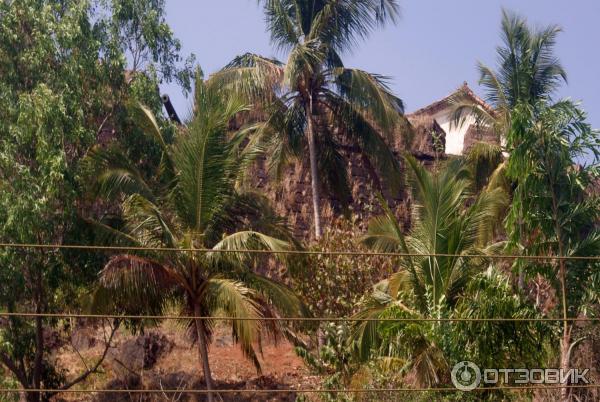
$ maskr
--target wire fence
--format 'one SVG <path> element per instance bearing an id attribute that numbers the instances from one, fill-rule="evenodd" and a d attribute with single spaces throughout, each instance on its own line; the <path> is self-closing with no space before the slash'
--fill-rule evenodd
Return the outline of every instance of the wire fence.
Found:
<path id="1" fill-rule="evenodd" d="M 539 317 L 528 318 L 524 317 L 473 318 L 432 318 L 426 317 L 404 318 L 335 317 L 244 317 L 210 316 L 168 315 L 129 315 L 107 314 L 53 313 L 32 313 L 0 312 L 0 317 L 59 318 L 104 319 L 143 320 L 194 320 L 239 321 L 279 321 L 302 322 L 552 322 L 565 321 L 577 323 L 580 322 L 600 322 L 600 317 L 571 317 L 567 318 Z"/>
<path id="2" fill-rule="evenodd" d="M 600 256 L 521 255 L 507 254 L 461 254 L 339 251 L 240 249 L 176 248 L 124 246 L 111 246 L 59 244 L 0 243 L 0 249 L 45 249 L 68 250 L 87 250 L 121 252 L 127 251 L 148 252 L 228 253 L 303 255 L 387 257 L 410 258 L 414 257 L 467 258 L 546 261 L 551 260 L 570 260 L 596 262 L 600 261 Z M 558 385 L 534 385 L 512 386 L 480 387 L 467 391 L 449 387 L 412 388 L 408 387 L 398 388 L 332 389 L 321 388 L 223 389 L 208 390 L 204 389 L 28 389 L 0 388 L 0 394 L 35 393 L 47 393 L 88 394 L 97 393 L 120 394 L 237 394 L 244 393 L 263 394 L 286 393 L 330 393 L 339 394 L 390 393 L 463 392 L 559 390 L 566 389 L 600 389 L 600 384 L 562 384 Z M 71 318 L 90 319 L 147 320 L 196 320 L 251 321 L 314 322 L 486 322 L 566 322 L 576 323 L 600 321 L 600 317 L 574 317 L 564 318 L 542 317 L 444 318 L 417 317 L 413 318 L 333 317 L 236 317 L 214 316 L 164 315 L 131 315 L 109 314 L 3 312 L 2 312 L 0 317 L 47 318 L 67 319 Z"/>
<path id="3" fill-rule="evenodd" d="M 440 392 L 449 393 L 474 392 L 503 391 L 527 391 L 544 390 L 549 391 L 565 389 L 600 389 L 600 384 L 567 384 L 563 385 L 540 385 L 508 386 L 486 387 L 475 388 L 468 391 L 448 387 L 414 388 L 405 387 L 399 388 L 370 388 L 366 389 L 360 388 L 338 389 L 316 388 L 283 388 L 261 389 L 215 389 L 211 390 L 203 389 L 33 389 L 21 390 L 8 388 L 0 389 L 0 393 L 19 393 L 24 391 L 34 393 L 63 393 L 78 394 L 101 393 L 124 394 L 122 393 L 139 394 L 218 394 L 255 393 L 259 394 L 282 393 L 330 393 L 339 394 L 344 393 L 353 394 L 400 392 L 415 393 Z"/>
<path id="4" fill-rule="evenodd" d="M 350 256 L 397 257 L 428 257 L 467 258 L 503 259 L 546 260 L 566 260 L 589 261 L 600 261 L 600 256 L 583 256 L 571 255 L 567 256 L 553 255 L 526 255 L 504 254 L 461 254 L 439 253 L 417 253 L 383 252 L 349 251 L 345 250 L 341 251 L 324 251 L 291 249 L 281 250 L 259 249 L 222 249 L 200 248 L 180 248 L 158 247 L 80 245 L 72 244 L 50 244 L 16 243 L 0 243 L 0 248 L 29 249 L 57 249 L 80 250 L 115 251 L 143 251 L 168 252 L 215 253 L 256 254 L 268 254 L 273 255 L 277 254 L 296 255 Z"/>

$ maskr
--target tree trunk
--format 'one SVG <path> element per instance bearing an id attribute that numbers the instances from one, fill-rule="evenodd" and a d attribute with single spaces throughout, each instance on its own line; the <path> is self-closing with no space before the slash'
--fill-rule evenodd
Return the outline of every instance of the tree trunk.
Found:
<path id="1" fill-rule="evenodd" d="M 561 343 L 561 369 L 568 371 L 570 364 L 570 348 L 571 330 L 568 319 L 568 307 L 566 266 L 565 265 L 566 262 L 564 258 L 560 258 L 558 262 L 559 264 L 559 278 L 561 290 L 561 295 L 563 326 L 563 337 Z M 552 188 L 552 202 L 553 216 L 557 241 L 559 258 L 565 256 L 561 228 L 558 217 L 559 216 L 558 201 Z M 569 388 L 565 387 L 561 389 L 561 402 L 570 402 L 570 392 Z M 562 384 L 566 386 L 567 384 Z"/>
<path id="2" fill-rule="evenodd" d="M 562 297 L 563 311 L 563 335 L 561 343 L 561 368 L 566 373 L 570 367 L 570 345 L 571 341 L 570 330 L 568 319 L 568 312 L 566 292 L 566 271 L 565 262 L 562 258 L 559 262 L 560 267 L 559 272 Z M 565 387 L 561 389 L 561 402 L 570 402 L 570 392 L 569 388 Z M 559 240 L 559 247 L 561 247 L 561 243 Z M 566 386 L 567 384 L 562 384 Z"/>
<path id="3" fill-rule="evenodd" d="M 519 233 L 520 243 L 523 244 L 525 235 L 524 234 L 523 210 L 522 198 L 522 194 L 519 190 L 519 195 L 520 201 L 518 222 L 519 228 Z M 525 292 L 525 282 L 523 265 L 523 261 L 518 260 L 518 288 L 521 292 Z"/>
<path id="4" fill-rule="evenodd" d="M 561 362 L 560 367 L 565 374 L 569 370 L 570 366 L 570 332 L 568 327 L 565 322 L 563 332 L 563 337 L 561 343 Z M 561 402 L 570 402 L 570 389 L 566 387 L 569 383 L 564 383 L 565 388 L 561 388 Z"/>
<path id="5" fill-rule="evenodd" d="M 35 316 L 35 329 L 36 333 L 35 338 L 35 351 L 33 373 L 33 389 L 41 389 L 42 379 L 44 346 L 43 327 L 43 317 L 39 316 Z M 36 305 L 35 310 L 36 314 L 43 314 L 43 293 L 42 274 L 40 269 L 36 269 L 34 289 L 36 294 L 34 296 Z M 41 394 L 38 392 L 32 392 L 27 394 L 27 400 L 31 402 L 37 402 L 41 400 Z"/>
<path id="6" fill-rule="evenodd" d="M 36 392 L 27 392 L 25 397 L 24 401 L 29 402 L 38 402 L 41 400 L 40 397 L 40 393 Z M 19 400 L 23 401 L 23 397 Z"/>
<path id="7" fill-rule="evenodd" d="M 313 110 L 312 95 L 310 95 L 308 107 L 306 112 L 307 118 L 307 131 L 309 152 L 311 179 L 312 200 L 313 206 L 313 217 L 315 233 L 315 237 L 318 241 L 322 235 L 320 205 L 320 200 L 319 181 L 316 150 L 316 141 L 313 124 Z"/>
<path id="8" fill-rule="evenodd" d="M 524 292 L 525 290 L 525 286 L 524 273 L 522 263 L 519 263 L 518 274 L 518 287 L 521 292 Z"/>
<path id="9" fill-rule="evenodd" d="M 209 362 L 208 353 L 208 347 L 203 324 L 200 319 L 194 319 L 198 341 L 199 349 L 199 357 L 203 367 L 203 372 L 206 384 L 207 392 L 207 398 L 209 402 L 213 402 L 213 393 L 211 392 L 213 389 L 213 384 L 211 371 Z M 200 306 L 196 305 L 194 308 L 194 315 L 197 317 L 201 316 Z"/>

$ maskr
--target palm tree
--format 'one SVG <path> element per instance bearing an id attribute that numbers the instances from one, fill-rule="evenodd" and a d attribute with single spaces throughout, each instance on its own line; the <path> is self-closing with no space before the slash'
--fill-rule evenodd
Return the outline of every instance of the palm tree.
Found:
<path id="1" fill-rule="evenodd" d="M 454 160 L 438 173 L 430 173 L 409 155 L 406 159 L 413 175 L 414 196 L 416 201 L 413 223 L 409 236 L 404 236 L 401 226 L 389 208 L 382 202 L 385 214 L 372 220 L 362 242 L 376 251 L 387 252 L 399 252 L 417 256 L 399 258 L 397 272 L 377 286 L 374 293 L 366 302 L 355 318 L 376 318 L 384 316 L 392 309 L 409 318 L 441 318 L 449 307 L 454 306 L 470 279 L 487 265 L 486 260 L 460 257 L 464 255 L 483 253 L 490 242 L 497 223 L 507 203 L 505 192 L 498 188 L 473 196 L 473 183 L 468 169 L 458 160 Z M 419 330 L 413 334 L 412 362 L 417 372 L 422 372 L 422 382 L 429 385 L 438 381 L 437 369 L 443 360 L 437 346 L 428 342 L 425 336 Z M 362 321 L 357 324 L 354 337 L 360 357 L 367 359 L 374 348 L 378 346 L 377 321 Z M 388 352 L 402 345 L 386 345 Z"/>
<path id="2" fill-rule="evenodd" d="M 230 85 L 250 97 L 266 117 L 264 123 L 256 126 L 257 133 L 251 144 L 269 155 L 269 170 L 277 175 L 287 161 L 309 155 L 315 238 L 321 238 L 320 192 L 322 186 L 347 205 L 350 192 L 342 149 L 349 146 L 359 149 L 371 174 L 384 173 L 392 192 L 399 190 L 400 178 L 398 164 L 384 137 L 389 138 L 402 119 L 403 105 L 401 100 L 391 93 L 385 77 L 356 69 L 346 68 L 342 62 L 341 54 L 352 50 L 357 41 L 366 37 L 374 28 L 397 18 L 399 9 L 396 0 L 262 0 L 267 24 L 273 44 L 289 54 L 286 63 L 252 54 L 239 56 L 213 77 Z"/>
<path id="3" fill-rule="evenodd" d="M 521 218 L 520 211 L 524 210 L 528 212 L 522 221 L 527 233 L 536 233 L 529 241 L 528 247 L 535 254 L 568 257 L 597 255 L 600 250 L 600 231 L 597 227 L 600 211 L 598 198 L 589 192 L 598 176 L 598 163 L 600 159 L 600 132 L 593 130 L 586 120 L 586 113 L 570 100 L 563 100 L 552 105 L 542 104 L 532 106 L 525 104 L 519 104 L 513 113 L 512 139 L 516 146 L 507 163 L 507 176 L 518 183 L 514 193 L 519 195 L 518 203 L 514 202 L 508 216 L 509 223 Z M 590 285 L 594 263 L 560 259 L 550 262 L 529 263 L 536 271 L 545 273 L 559 296 L 563 331 L 560 352 L 562 369 L 570 368 L 570 353 L 581 340 L 570 342 L 578 327 L 569 322 L 569 317 L 586 314 L 582 295 L 594 287 Z M 570 389 L 561 387 L 561 401 L 569 401 Z M 585 157 L 589 160 L 589 164 L 579 164 Z"/>
<path id="4" fill-rule="evenodd" d="M 243 252 L 224 252 L 228 250 L 261 249 L 285 252 L 293 246 L 284 223 L 269 208 L 265 200 L 256 194 L 236 192 L 235 183 L 242 165 L 239 148 L 246 134 L 243 130 L 232 135 L 228 133 L 229 123 L 238 113 L 248 109 L 245 104 L 210 81 L 204 81 L 200 71 L 196 77 L 194 114 L 187 127 L 180 127 L 172 141 L 163 136 L 151 112 L 139 104 L 134 110 L 146 131 L 162 148 L 162 162 L 151 183 L 143 179 L 142 174 L 116 147 L 92 150 L 90 158 L 96 168 L 98 188 L 106 195 L 116 196 L 121 200 L 122 218 L 109 224 L 100 222 L 96 225 L 112 238 L 113 243 L 155 248 L 156 251 L 117 255 L 109 260 L 100 275 L 100 288 L 96 295 L 96 307 L 106 303 L 128 312 L 137 310 L 153 314 L 162 314 L 168 306 L 177 305 L 182 315 L 200 317 L 220 315 L 231 318 L 232 333 L 246 354 L 260 370 L 253 344 L 263 330 L 271 333 L 286 332 L 279 324 L 267 323 L 260 318 L 276 316 L 280 312 L 287 315 L 303 315 L 301 303 L 289 288 L 252 270 L 256 261 Z M 197 341 L 207 389 L 213 389 L 207 348 L 215 324 L 215 320 L 195 318 L 189 325 L 192 337 Z M 210 249 L 210 252 L 185 252 L 165 251 L 160 248 L 177 249 Z"/>
<path id="5" fill-rule="evenodd" d="M 503 45 L 497 48 L 498 63 L 496 71 L 480 62 L 478 68 L 480 75 L 479 84 L 483 86 L 486 92 L 484 98 L 493 108 L 493 112 L 459 95 L 452 99 L 454 124 L 463 125 L 469 112 L 476 116 L 477 124 L 493 129 L 504 144 L 508 153 L 518 146 L 511 133 L 512 113 L 519 104 L 537 105 L 551 102 L 552 96 L 561 83 L 567 81 L 567 74 L 555 54 L 554 48 L 561 28 L 555 24 L 539 29 L 530 28 L 526 19 L 508 11 L 502 10 L 501 33 Z M 508 229 L 511 240 L 510 246 L 515 252 L 525 249 L 526 235 L 523 229 L 524 212 L 520 210 L 515 229 Z M 515 260 L 515 267 L 519 274 L 519 288 L 525 289 L 522 260 Z M 497 179 L 506 174 L 506 162 L 499 164 L 490 181 Z M 518 204 L 522 203 L 518 198 L 520 194 L 515 194 Z M 506 182 L 506 178 L 500 180 Z"/>
<path id="6" fill-rule="evenodd" d="M 504 139 L 509 129 L 511 112 L 518 103 L 536 104 L 540 100 L 549 102 L 559 85 L 567 80 L 567 74 L 555 54 L 556 39 L 562 30 L 558 25 L 552 25 L 539 29 L 532 29 L 525 18 L 503 9 L 501 24 L 501 37 L 504 44 L 496 49 L 498 61 L 496 70 L 480 62 L 478 64 L 479 76 L 479 84 L 483 86 L 485 93 L 484 100 L 494 108 L 492 113 L 481 105 L 459 96 L 454 99 L 454 122 L 460 124 L 468 110 L 477 116 L 479 123 L 493 127 Z"/>

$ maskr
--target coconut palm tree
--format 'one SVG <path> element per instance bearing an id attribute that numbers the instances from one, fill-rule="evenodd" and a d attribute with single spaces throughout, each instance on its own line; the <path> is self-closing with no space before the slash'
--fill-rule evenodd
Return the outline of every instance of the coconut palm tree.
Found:
<path id="1" fill-rule="evenodd" d="M 269 157 L 269 168 L 272 173 L 279 173 L 286 162 L 293 158 L 301 159 L 307 154 L 310 167 L 314 229 L 315 238 L 321 238 L 320 194 L 322 186 L 344 204 L 348 203 L 350 191 L 342 149 L 352 147 L 360 151 L 371 174 L 383 173 L 392 192 L 398 191 L 400 181 L 398 164 L 386 141 L 402 121 L 403 102 L 391 93 L 385 77 L 344 66 L 340 54 L 352 50 L 358 41 L 366 37 L 376 27 L 397 19 L 398 5 L 396 0 L 261 0 L 272 41 L 278 49 L 288 53 L 286 63 L 252 54 L 241 55 L 212 77 L 227 83 L 251 98 L 255 105 L 260 105 L 266 121 L 256 127 L 257 132 L 251 146 L 259 146 Z"/>
<path id="2" fill-rule="evenodd" d="M 229 122 L 248 107 L 235 96 L 226 93 L 217 85 L 202 78 L 199 72 L 196 79 L 194 114 L 187 127 L 180 127 L 171 141 L 163 135 L 151 112 L 141 105 L 133 107 L 141 124 L 162 149 L 162 162 L 151 182 L 144 180 L 141 172 L 114 147 L 93 150 L 89 159 L 95 168 L 98 188 L 103 194 L 115 196 L 121 201 L 121 220 L 97 224 L 113 243 L 153 248 L 157 251 L 121 254 L 111 258 L 100 273 L 100 288 L 96 294 L 96 306 L 155 314 L 162 314 L 167 307 L 177 306 L 182 315 L 200 317 L 221 315 L 230 318 L 232 333 L 246 355 L 260 368 L 253 346 L 262 331 L 274 333 L 287 332 L 283 327 L 260 319 L 282 313 L 288 315 L 303 315 L 301 303 L 289 288 L 258 273 L 253 269 L 259 261 L 238 250 L 257 249 L 288 251 L 293 243 L 282 220 L 273 213 L 264 199 L 255 194 L 236 192 L 235 184 L 241 165 L 239 146 L 245 135 L 245 131 L 229 134 Z M 207 349 L 215 323 L 214 319 L 195 319 L 188 324 L 192 337 L 197 343 L 207 389 L 213 389 Z M 195 252 L 194 249 L 208 249 L 210 252 Z"/>
<path id="3" fill-rule="evenodd" d="M 551 102 L 553 95 L 561 83 L 567 81 L 567 75 L 555 53 L 556 40 L 561 31 L 560 26 L 552 25 L 539 29 L 530 28 L 526 19 L 508 11 L 502 10 L 501 33 L 503 44 L 497 48 L 498 63 L 496 71 L 480 62 L 478 68 L 480 75 L 479 83 L 485 90 L 485 100 L 493 107 L 493 111 L 489 111 L 480 104 L 474 103 L 459 94 L 453 99 L 453 124 L 463 125 L 470 112 L 476 117 L 476 123 L 495 131 L 503 144 L 506 152 L 510 153 L 518 145 L 511 130 L 513 110 L 521 103 L 533 106 Z M 524 212 L 520 211 L 515 227 L 508 230 L 511 241 L 510 246 L 515 253 L 526 249 L 526 235 L 523 229 Z M 473 151 L 480 154 L 479 162 L 492 167 L 497 162 L 498 147 L 489 144 L 481 146 Z M 506 182 L 506 162 L 495 165 L 497 170 L 489 177 L 490 182 Z M 522 260 L 515 260 L 515 268 L 519 273 L 519 288 L 524 289 L 524 276 Z M 484 160 L 486 155 L 496 159 Z M 520 195 L 515 193 L 518 203 Z"/>
<path id="4" fill-rule="evenodd" d="M 507 203 L 507 195 L 499 188 L 473 195 L 473 184 L 469 170 L 458 160 L 454 160 L 438 173 L 430 173 L 409 155 L 406 160 L 412 174 L 415 201 L 413 226 L 408 236 L 404 235 L 401 226 L 389 208 L 382 202 L 385 214 L 372 220 L 362 242 L 378 252 L 399 252 L 418 256 L 404 257 L 398 260 L 398 271 L 388 279 L 377 285 L 373 294 L 366 302 L 355 318 L 376 318 L 384 316 L 392 309 L 399 314 L 411 318 L 441 318 L 457 301 L 470 279 L 488 265 L 484 259 L 461 257 L 470 254 L 481 254 L 490 243 L 492 234 Z M 409 348 L 412 354 L 412 365 L 420 372 L 423 384 L 431 384 L 438 381 L 437 368 L 444 361 L 437 346 L 428 342 L 426 336 L 415 327 L 411 333 L 413 345 Z M 376 328 L 380 324 L 376 321 L 358 321 L 354 334 L 360 358 L 367 359 L 374 348 L 380 346 Z M 390 341 L 387 351 L 403 346 Z"/>
<path id="5" fill-rule="evenodd" d="M 453 100 L 455 123 L 460 123 L 470 110 L 479 118 L 479 123 L 493 127 L 504 139 L 509 128 L 511 112 L 518 103 L 536 104 L 540 100 L 549 102 L 560 84 L 567 81 L 567 75 L 555 53 L 556 40 L 562 29 L 555 24 L 539 29 L 530 28 L 526 19 L 503 9 L 501 24 L 501 37 L 504 44 L 496 49 L 498 61 L 496 70 L 480 62 L 478 63 L 479 83 L 485 90 L 484 100 L 493 107 L 493 114 L 481 105 L 471 102 L 463 97 L 458 96 Z"/>

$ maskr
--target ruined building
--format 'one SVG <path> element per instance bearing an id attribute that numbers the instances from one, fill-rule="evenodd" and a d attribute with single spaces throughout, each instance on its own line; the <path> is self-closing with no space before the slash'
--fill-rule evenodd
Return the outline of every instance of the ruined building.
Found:
<path id="1" fill-rule="evenodd" d="M 493 113 L 491 107 L 478 97 L 465 83 L 449 96 L 405 116 L 410 124 L 406 127 L 398 128 L 393 137 L 392 147 L 400 162 L 404 153 L 410 153 L 427 165 L 433 164 L 436 159 L 443 159 L 450 155 L 462 155 L 474 142 L 481 141 L 499 143 L 494 133 L 482 129 L 475 124 L 475 118 L 467 113 L 462 125 L 451 124 L 452 116 L 452 100 L 462 96 Z M 279 183 L 269 178 L 264 168 L 264 160 L 259 161 L 253 176 L 253 187 L 268 196 L 279 214 L 286 217 L 299 238 L 310 239 L 313 233 L 312 226 L 312 210 L 310 176 L 307 161 L 288 167 Z M 377 189 L 373 188 L 373 179 L 359 152 L 348 149 L 342 151 L 348 162 L 347 166 L 352 190 L 352 199 L 349 214 L 360 231 L 364 230 L 370 217 L 381 212 L 376 197 Z M 405 190 L 398 194 L 385 194 L 387 200 L 400 219 L 408 225 L 410 221 L 410 210 L 411 198 L 409 192 Z M 323 227 L 327 228 L 333 219 L 339 217 L 342 213 L 337 206 L 337 201 L 322 193 L 321 204 Z"/>

